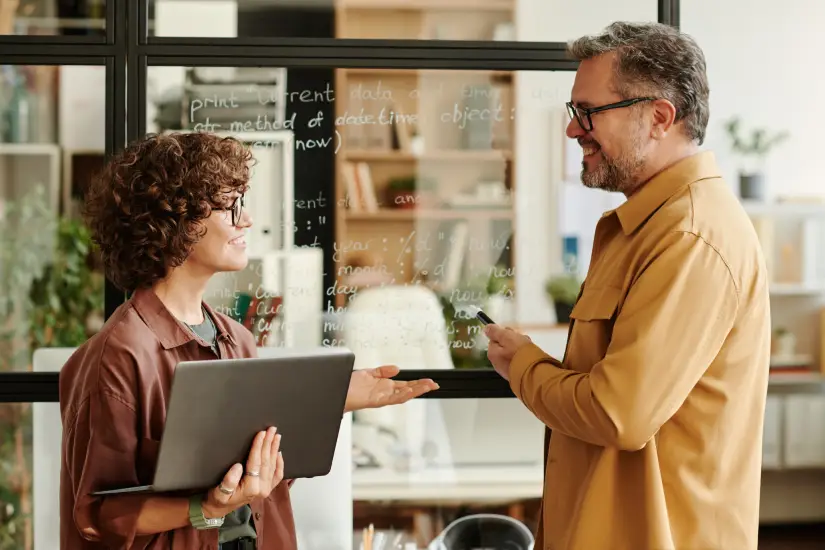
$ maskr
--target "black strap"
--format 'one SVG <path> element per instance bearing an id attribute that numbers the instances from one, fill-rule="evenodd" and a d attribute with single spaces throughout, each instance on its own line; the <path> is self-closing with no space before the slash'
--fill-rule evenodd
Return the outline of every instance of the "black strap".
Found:
<path id="1" fill-rule="evenodd" d="M 256 540 L 248 537 L 242 537 L 242 538 L 233 540 L 218 544 L 218 550 L 256 550 L 257 547 Z"/>

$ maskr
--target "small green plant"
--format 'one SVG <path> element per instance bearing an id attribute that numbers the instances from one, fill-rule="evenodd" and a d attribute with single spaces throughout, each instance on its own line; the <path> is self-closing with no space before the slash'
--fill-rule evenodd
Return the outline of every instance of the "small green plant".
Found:
<path id="1" fill-rule="evenodd" d="M 754 128 L 748 133 L 743 131 L 741 120 L 737 117 L 733 117 L 725 123 L 725 129 L 730 139 L 733 151 L 742 156 L 744 160 L 753 163 L 757 163 L 763 161 L 770 151 L 789 137 L 789 133 L 784 131 L 772 133 L 764 128 Z M 749 169 L 756 170 L 752 165 Z"/>
<path id="2" fill-rule="evenodd" d="M 437 187 L 436 182 L 433 178 L 429 178 L 416 176 L 405 176 L 391 179 L 388 183 L 388 189 L 392 191 L 432 191 Z"/>
<path id="3" fill-rule="evenodd" d="M 554 303 L 570 305 L 574 304 L 578 296 L 581 285 L 581 280 L 576 276 L 569 274 L 554 276 L 549 278 L 545 286 L 545 290 Z"/>

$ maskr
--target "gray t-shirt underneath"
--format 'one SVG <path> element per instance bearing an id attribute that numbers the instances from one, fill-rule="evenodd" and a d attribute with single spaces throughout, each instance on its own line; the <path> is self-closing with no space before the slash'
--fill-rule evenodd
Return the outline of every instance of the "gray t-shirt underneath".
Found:
<path id="1" fill-rule="evenodd" d="M 256 539 L 256 533 L 252 519 L 252 514 L 250 506 L 244 505 L 227 515 L 223 524 L 219 531 L 219 543 L 229 542 L 244 537 Z M 214 352 L 220 357 L 219 348 L 217 344 L 217 331 L 215 325 L 204 308 L 204 322 L 197 325 L 187 325 L 194 333 L 211 345 Z"/>

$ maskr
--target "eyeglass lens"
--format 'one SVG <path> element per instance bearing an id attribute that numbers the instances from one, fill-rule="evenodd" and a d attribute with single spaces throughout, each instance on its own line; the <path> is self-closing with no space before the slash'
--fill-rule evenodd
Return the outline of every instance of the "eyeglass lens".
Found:
<path id="1" fill-rule="evenodd" d="M 568 104 L 567 109 L 571 120 L 576 120 L 577 122 L 584 131 L 589 131 L 593 129 L 590 126 L 590 120 L 586 113 L 583 112 L 576 108 L 575 106 Z"/>
<path id="2" fill-rule="evenodd" d="M 240 195 L 233 203 L 232 212 L 232 225 L 237 226 L 240 222 L 244 205 L 244 196 Z"/>

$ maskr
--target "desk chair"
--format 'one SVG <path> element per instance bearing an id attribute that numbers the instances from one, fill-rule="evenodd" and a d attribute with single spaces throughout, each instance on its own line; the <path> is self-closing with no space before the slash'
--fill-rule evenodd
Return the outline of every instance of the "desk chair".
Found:
<path id="1" fill-rule="evenodd" d="M 331 471 L 328 476 L 297 480 L 290 490 L 297 533 L 301 550 L 352 550 L 352 524 L 351 430 L 352 424 L 351 415 L 347 414 L 343 418 Z M 59 403 L 33 403 L 33 516 L 34 550 L 53 550 L 59 548 L 59 494 L 62 428 Z M 45 348 L 34 351 L 33 370 L 39 372 L 59 372 L 76 348 Z M 258 348 L 259 356 L 264 357 L 276 351 L 268 348 Z"/>
<path id="2" fill-rule="evenodd" d="M 447 329 L 442 306 L 434 292 L 420 285 L 408 286 L 390 285 L 362 290 L 352 298 L 342 319 L 344 345 L 355 353 L 355 369 L 368 368 L 392 363 L 402 369 L 454 369 L 450 351 Z M 413 400 L 403 405 L 355 412 L 356 425 L 370 425 L 393 433 L 399 444 L 400 452 L 413 460 L 422 453 L 426 438 L 433 437 L 442 439 L 447 436 L 442 422 L 427 421 L 437 407 L 437 402 L 430 400 Z M 375 458 L 379 463 L 386 460 L 386 442 L 381 442 L 373 435 L 357 436 L 362 431 L 357 428 L 354 438 L 357 445 Z M 440 419 L 440 410 L 435 416 Z"/>
<path id="3" fill-rule="evenodd" d="M 524 524 L 513 518 L 507 516 L 492 514 L 474 514 L 457 519 L 451 523 L 432 541 L 427 550 L 470 550 L 482 548 L 516 550 L 533 550 L 534 538 L 531 532 Z"/>

